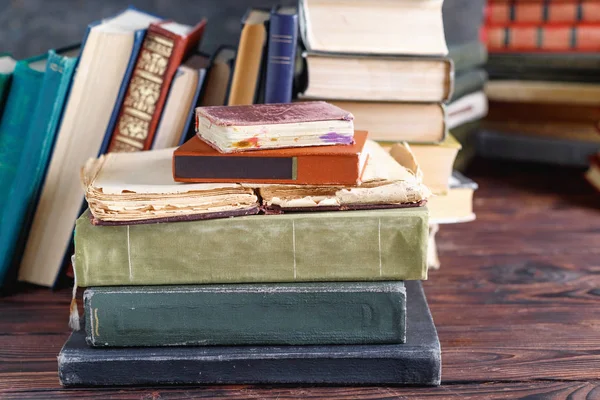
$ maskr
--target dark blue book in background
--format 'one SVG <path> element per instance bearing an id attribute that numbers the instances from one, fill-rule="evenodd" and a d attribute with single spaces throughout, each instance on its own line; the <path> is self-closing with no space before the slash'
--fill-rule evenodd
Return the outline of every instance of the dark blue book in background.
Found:
<path id="1" fill-rule="evenodd" d="M 289 103 L 292 99 L 292 89 L 294 77 L 294 66 L 297 44 L 298 22 L 297 9 L 294 7 L 274 7 L 271 12 L 269 33 L 268 38 L 268 49 L 265 92 L 265 103 Z"/>

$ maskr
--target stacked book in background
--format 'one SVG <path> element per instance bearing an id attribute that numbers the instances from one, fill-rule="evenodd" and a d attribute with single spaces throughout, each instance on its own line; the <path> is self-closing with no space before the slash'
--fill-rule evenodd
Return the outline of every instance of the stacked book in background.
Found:
<path id="1" fill-rule="evenodd" d="M 487 52 L 484 44 L 481 40 L 481 33 L 484 20 L 485 0 L 445 0 L 442 8 L 445 35 L 449 50 L 448 56 L 453 60 L 455 69 L 454 90 L 447 106 L 449 132 L 461 143 L 461 149 L 454 163 L 454 168 L 464 172 L 475 155 L 476 151 L 476 135 L 479 129 L 481 120 L 486 116 L 488 109 L 488 101 L 484 91 L 484 87 L 487 80 L 487 74 L 484 68 L 487 58 Z"/>
<path id="2" fill-rule="evenodd" d="M 483 2 L 430 0 L 426 1 L 354 1 L 341 5 L 338 1 L 300 1 L 300 29 L 305 51 L 304 87 L 298 99 L 325 99 L 355 114 L 357 128 L 368 130 L 371 138 L 381 143 L 385 148 L 403 151 L 404 145 L 395 143 L 409 142 L 424 177 L 424 183 L 439 197 L 434 207 L 451 201 L 449 184 L 455 158 L 461 145 L 448 131 L 449 127 L 462 129 L 469 134 L 473 129 L 470 123 L 483 117 L 487 109 L 487 100 L 482 90 L 486 75 L 480 68 L 485 62 L 485 50 L 479 40 L 479 26 L 471 20 L 483 20 Z M 460 68 L 460 88 L 453 98 L 454 66 L 448 54 L 444 30 L 444 18 L 452 22 L 447 30 L 453 33 L 454 56 Z M 474 218 L 471 211 L 467 219 L 451 214 L 453 207 L 443 206 L 439 212 L 431 208 L 431 212 L 437 215 L 447 210 L 438 220 L 460 222 Z"/>
<path id="3" fill-rule="evenodd" d="M 575 166 L 589 166 L 589 157 L 600 149 L 600 137 L 598 130 L 600 95 L 600 80 L 598 76 L 600 65 L 600 2 L 595 0 L 583 1 L 553 1 L 533 0 L 524 2 L 494 0 L 488 3 L 487 40 L 490 56 L 487 68 L 491 80 L 487 88 L 487 93 L 490 99 L 490 112 L 485 124 L 485 130 L 480 137 L 479 151 L 483 156 Z"/>
<path id="4" fill-rule="evenodd" d="M 426 259 L 428 211 L 423 205 L 429 196 L 407 147 L 394 158 L 368 137 L 365 131 L 354 131 L 352 114 L 321 101 L 308 103 L 198 108 L 196 116 L 197 135 L 178 148 L 123 154 L 110 154 L 88 161 L 82 173 L 89 209 L 77 220 L 74 263 L 77 285 L 89 288 L 84 293 L 85 329 L 74 332 L 58 356 L 60 380 L 65 386 L 224 383 L 383 384 L 437 385 L 440 381 L 440 346 L 419 280 L 428 278 Z M 73 304 L 72 325 L 78 329 L 77 306 Z"/>

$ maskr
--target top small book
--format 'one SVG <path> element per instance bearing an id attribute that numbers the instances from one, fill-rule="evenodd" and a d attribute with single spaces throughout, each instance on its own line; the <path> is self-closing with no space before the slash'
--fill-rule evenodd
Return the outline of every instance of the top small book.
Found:
<path id="1" fill-rule="evenodd" d="M 198 136 L 220 152 L 227 153 L 251 150 L 257 150 L 312 146 L 337 145 L 349 145 L 354 143 L 354 127 L 352 114 L 328 103 L 320 101 L 285 104 L 264 104 L 237 106 L 224 106 L 200 107 L 196 109 L 196 130 Z"/>

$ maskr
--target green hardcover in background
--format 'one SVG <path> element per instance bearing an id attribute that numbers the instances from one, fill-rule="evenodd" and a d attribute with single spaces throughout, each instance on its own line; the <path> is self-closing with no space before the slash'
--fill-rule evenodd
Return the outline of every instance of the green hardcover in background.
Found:
<path id="1" fill-rule="evenodd" d="M 426 206 L 400 209 L 298 213 L 275 215 L 262 215 L 198 221 L 117 226 L 95 226 L 91 225 L 89 209 L 77 220 L 75 235 L 75 272 L 78 285 L 82 287 L 97 286 L 233 283 L 299 282 L 314 281 L 376 281 L 419 280 L 427 278 L 426 251 L 428 232 L 428 211 Z"/>
<path id="2" fill-rule="evenodd" d="M 455 75 L 454 90 L 451 98 L 450 103 L 464 96 L 484 89 L 484 85 L 488 79 L 487 73 L 484 69 L 478 68 L 479 69 L 474 69 Z"/>
<path id="3" fill-rule="evenodd" d="M 448 57 L 451 58 L 454 64 L 455 74 L 460 74 L 471 69 L 483 67 L 488 58 L 487 50 L 484 44 L 477 40 L 457 45 L 453 45 L 449 46 L 449 50 Z"/>
<path id="4" fill-rule="evenodd" d="M 79 46 L 75 45 L 61 50 L 49 50 L 48 57 L 36 107 L 28 117 L 30 121 L 27 133 L 20 132 L 24 141 L 18 160 L 17 174 L 9 189 L 8 197 L 4 206 L 0 211 L 0 287 L 4 278 L 14 262 L 22 253 L 35 209 L 40 189 L 45 176 L 47 165 L 49 160 L 75 68 Z"/>
<path id="5" fill-rule="evenodd" d="M 96 287 L 87 289 L 84 294 L 84 306 L 86 318 L 86 339 L 89 345 L 97 347 L 208 345 L 301 345 L 401 343 L 405 341 L 406 296 L 403 282 L 355 282 L 335 283 L 245 284 L 230 285 L 146 286 Z"/>

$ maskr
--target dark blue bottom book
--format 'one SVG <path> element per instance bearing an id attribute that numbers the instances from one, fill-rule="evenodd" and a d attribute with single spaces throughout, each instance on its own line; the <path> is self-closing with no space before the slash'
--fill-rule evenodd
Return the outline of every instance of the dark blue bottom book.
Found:
<path id="1" fill-rule="evenodd" d="M 441 349 L 436 331 L 420 281 L 406 282 L 407 299 L 406 344 L 386 345 L 272 346 L 164 347 L 152 348 L 91 348 L 86 345 L 84 331 L 73 332 L 58 356 L 59 378 L 63 386 L 109 386 L 179 384 L 319 384 L 342 385 L 386 384 L 395 385 L 439 385 L 441 377 Z"/>

